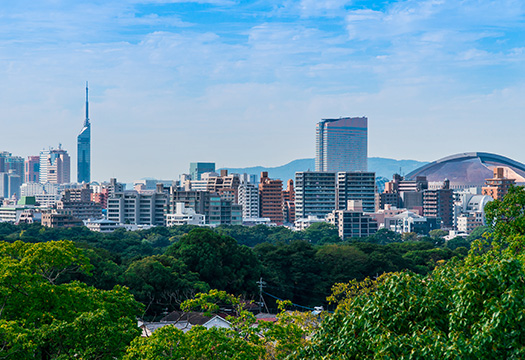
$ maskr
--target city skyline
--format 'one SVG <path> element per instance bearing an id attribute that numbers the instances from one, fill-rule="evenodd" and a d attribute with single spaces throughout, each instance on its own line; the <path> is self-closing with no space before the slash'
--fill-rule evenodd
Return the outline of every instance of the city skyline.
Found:
<path id="1" fill-rule="evenodd" d="M 88 1 L 81 4 L 41 0 L 4 3 L 0 33 L 0 78 L 4 85 L 0 92 L 0 113 L 3 149 L 25 158 L 60 142 L 75 160 L 76 137 L 84 106 L 81 89 L 86 79 L 91 83 L 91 114 L 98 121 L 92 129 L 92 180 L 106 180 L 113 176 L 128 182 L 142 177 L 173 178 L 188 171 L 188 162 L 215 162 L 218 168 L 256 165 L 277 166 L 295 159 L 315 157 L 315 124 L 324 118 L 366 116 L 369 120 L 369 156 L 432 161 L 451 154 L 472 151 L 494 152 L 525 163 L 525 156 L 517 146 L 525 126 L 522 117 L 524 110 L 524 5 L 518 1 L 384 1 L 301 1 L 239 2 L 223 0 L 197 1 Z"/>

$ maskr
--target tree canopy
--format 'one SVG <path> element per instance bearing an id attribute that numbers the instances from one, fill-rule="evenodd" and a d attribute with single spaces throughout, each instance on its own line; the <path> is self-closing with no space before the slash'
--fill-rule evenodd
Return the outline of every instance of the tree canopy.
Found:
<path id="1" fill-rule="evenodd" d="M 110 290 L 99 290 L 77 281 L 59 284 L 60 277 L 69 272 L 89 272 L 91 267 L 87 259 L 73 243 L 64 241 L 32 244 L 18 241 L 11 243 L 0 242 L 0 346 L 2 357 L 8 359 L 67 359 L 75 357 L 85 359 L 113 359 L 122 355 L 126 347 L 139 333 L 136 324 L 136 317 L 143 311 L 141 306 L 126 289 L 117 286 Z"/>

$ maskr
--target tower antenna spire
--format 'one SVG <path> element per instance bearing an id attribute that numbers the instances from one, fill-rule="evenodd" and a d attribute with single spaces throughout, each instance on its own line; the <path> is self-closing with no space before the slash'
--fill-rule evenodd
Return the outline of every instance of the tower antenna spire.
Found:
<path id="1" fill-rule="evenodd" d="M 89 123 L 89 111 L 88 94 L 88 83 L 86 80 L 86 109 L 85 122 L 84 126 L 87 126 Z"/>

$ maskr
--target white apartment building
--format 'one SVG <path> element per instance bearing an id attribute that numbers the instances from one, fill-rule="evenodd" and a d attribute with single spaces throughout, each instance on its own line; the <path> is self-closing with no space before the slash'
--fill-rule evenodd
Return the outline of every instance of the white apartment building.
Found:
<path id="1" fill-rule="evenodd" d="M 164 211 L 167 204 L 167 194 L 155 191 L 144 191 L 140 193 L 133 190 L 118 192 L 111 195 L 107 202 L 107 219 L 113 221 L 124 224 L 163 226 L 165 223 Z"/>
<path id="2" fill-rule="evenodd" d="M 242 183 L 238 189 L 238 199 L 240 205 L 242 205 L 242 219 L 251 218 L 258 218 L 260 213 L 259 212 L 259 192 L 258 185 L 250 183 Z"/>

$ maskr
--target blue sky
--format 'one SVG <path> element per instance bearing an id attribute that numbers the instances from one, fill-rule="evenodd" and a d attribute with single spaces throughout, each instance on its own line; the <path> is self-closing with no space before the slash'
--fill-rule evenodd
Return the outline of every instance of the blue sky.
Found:
<path id="1" fill-rule="evenodd" d="M 188 171 L 189 161 L 215 161 L 218 166 L 277 166 L 298 158 L 314 157 L 315 123 L 322 118 L 366 115 L 369 119 L 369 156 L 431 161 L 457 152 L 490 151 L 525 162 L 522 139 L 525 128 L 525 2 L 510 0 L 346 1 L 342 0 L 262 1 L 210 0 L 191 1 L 145 0 L 104 0 L 76 2 L 59 0 L 21 0 L 3 3 L 0 9 L 0 126 L 3 149 L 22 156 L 37 154 L 44 147 L 63 144 L 74 160 L 72 174 L 76 174 L 76 138 L 84 119 L 84 81 L 90 82 L 90 115 L 92 123 L 92 175 L 97 181 L 115 177 L 127 182 L 147 176 L 169 179 Z"/>

